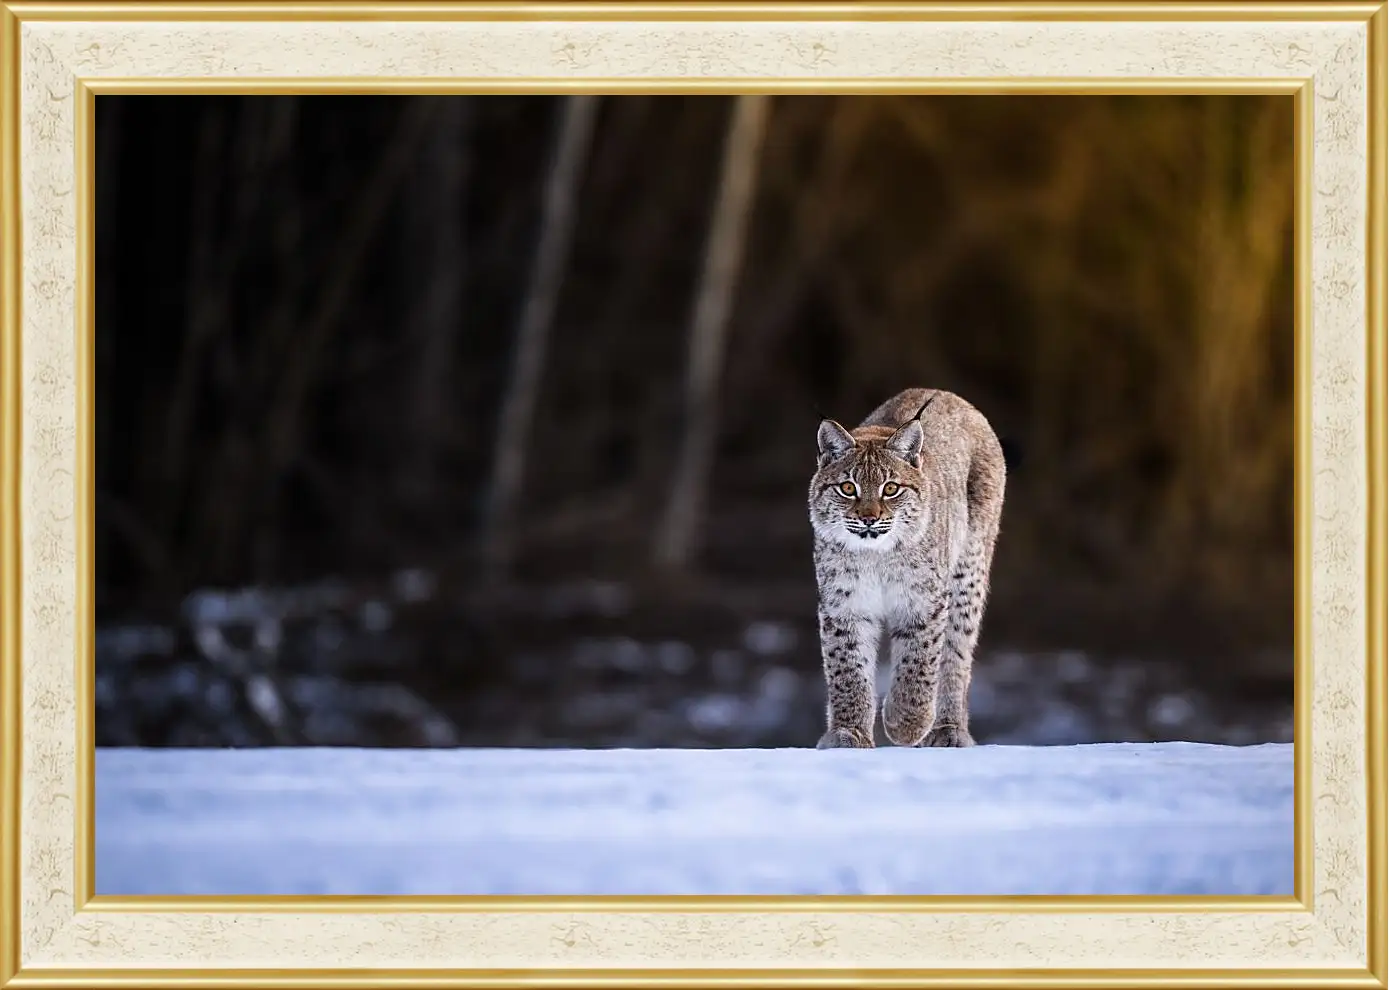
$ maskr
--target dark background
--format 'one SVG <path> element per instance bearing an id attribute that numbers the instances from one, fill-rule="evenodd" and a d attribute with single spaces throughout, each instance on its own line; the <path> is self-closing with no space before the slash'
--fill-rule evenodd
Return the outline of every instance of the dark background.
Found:
<path id="1" fill-rule="evenodd" d="M 986 744 L 1172 739 L 1248 743 L 1292 738 L 1292 101 L 1273 97 L 101 97 L 97 99 L 97 734 L 99 745 L 813 745 L 824 722 L 805 499 L 820 416 L 855 423 L 897 389 L 926 385 L 958 391 L 992 419 L 1012 462 L 1004 520 L 972 693 L 975 735 Z"/>

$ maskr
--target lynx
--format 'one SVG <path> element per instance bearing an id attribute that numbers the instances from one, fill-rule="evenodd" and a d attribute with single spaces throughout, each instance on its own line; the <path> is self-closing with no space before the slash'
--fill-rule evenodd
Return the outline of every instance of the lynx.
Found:
<path id="1" fill-rule="evenodd" d="M 1001 444 L 986 418 L 965 400 L 949 392 L 919 388 L 903 391 L 882 404 L 851 432 L 832 419 L 821 422 L 818 432 L 818 465 L 809 489 L 823 663 L 828 692 L 827 729 L 816 748 L 874 747 L 876 658 L 884 631 L 890 640 L 891 680 L 882 708 L 883 728 L 890 742 L 904 746 L 963 747 L 975 745 L 968 726 L 968 690 L 1003 504 L 1006 468 Z"/>

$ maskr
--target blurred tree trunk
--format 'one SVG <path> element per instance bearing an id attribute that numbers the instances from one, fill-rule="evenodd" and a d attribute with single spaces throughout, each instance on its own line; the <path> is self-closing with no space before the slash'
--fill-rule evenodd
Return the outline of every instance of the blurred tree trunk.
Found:
<path id="1" fill-rule="evenodd" d="M 188 246 L 190 265 L 186 309 L 188 328 L 166 426 L 166 468 L 171 478 L 184 476 L 200 443 L 217 447 L 206 474 L 193 473 L 186 507 L 189 514 L 189 550 L 181 562 L 216 580 L 248 563 L 253 507 L 261 505 L 248 489 L 253 420 L 266 393 L 248 357 L 256 348 L 238 338 L 237 323 L 247 318 L 232 288 L 243 274 L 241 251 L 261 241 L 266 215 L 275 216 L 275 235 L 270 238 L 278 272 L 297 272 L 298 247 L 283 235 L 294 230 L 300 210 L 288 169 L 300 106 L 299 97 L 285 96 L 272 100 L 243 102 L 224 118 L 210 107 L 199 138 L 196 190 Z M 198 440 L 196 427 L 200 407 L 219 402 L 228 410 L 216 440 Z M 229 230 L 219 236 L 217 197 L 224 189 L 228 191 Z M 260 338 L 263 346 L 276 335 L 268 333 Z"/>
<path id="2" fill-rule="evenodd" d="M 276 274 L 264 302 L 252 311 L 258 330 L 233 357 L 226 400 L 234 411 L 220 436 L 220 447 L 201 489 L 195 556 L 188 558 L 211 575 L 236 572 L 249 563 L 253 580 L 277 572 L 285 552 L 275 535 L 282 522 L 283 498 L 294 461 L 304 453 L 304 437 L 313 415 L 313 388 L 321 382 L 332 354 L 328 344 L 346 321 L 370 249 L 428 130 L 432 105 L 406 101 L 393 130 L 348 209 L 342 209 L 319 259 L 303 249 L 313 243 L 306 233 L 306 197 L 293 162 L 299 99 L 279 96 L 273 100 L 247 102 L 246 129 L 253 142 L 244 164 L 257 180 L 239 182 L 231 210 L 265 232 L 247 243 L 269 253 Z"/>
<path id="3" fill-rule="evenodd" d="M 282 328 L 273 335 L 287 342 L 284 352 L 260 354 L 271 400 L 260 424 L 262 435 L 255 459 L 255 489 L 262 494 L 266 508 L 258 515 L 263 524 L 273 524 L 281 506 L 292 463 L 302 455 L 313 417 L 313 389 L 320 385 L 334 356 L 329 343 L 343 329 L 359 278 L 409 172 L 435 122 L 436 103 L 406 100 L 393 125 L 391 138 L 382 149 L 368 177 L 346 212 L 321 269 L 316 290 L 306 308 L 300 309 L 300 301 L 307 292 L 284 289 L 267 323 Z M 297 223 L 276 240 L 288 240 L 301 225 Z M 295 266 L 301 274 L 305 268 L 300 262 Z"/>
<path id="4" fill-rule="evenodd" d="M 816 166 L 811 175 L 794 189 L 794 209 L 789 229 L 781 234 L 780 249 L 771 253 L 781 264 L 764 275 L 754 310 L 745 323 L 736 367 L 730 369 L 728 387 L 741 390 L 774 371 L 769 365 L 802 306 L 824 280 L 820 277 L 848 217 L 862 208 L 848 181 L 866 132 L 881 116 L 880 102 L 840 96 L 833 99 L 828 121 L 819 125 L 822 132 Z M 778 114 L 778 126 L 784 130 L 787 113 Z M 763 165 L 770 179 L 772 164 Z M 768 155 L 774 145 L 769 141 Z"/>
<path id="5" fill-rule="evenodd" d="M 469 162 L 467 144 L 472 102 L 463 96 L 421 97 L 439 104 L 433 114 L 434 122 L 404 205 L 404 279 L 415 309 L 410 333 L 420 341 L 415 367 L 403 379 L 409 423 L 408 450 L 400 477 L 402 496 L 413 507 L 423 506 L 433 488 L 448 411 L 448 396 L 456 338 L 463 328 L 463 300 L 466 277 L 465 198 Z"/>
<path id="6" fill-rule="evenodd" d="M 269 102 L 261 121 L 264 180 L 247 206 L 262 217 L 265 244 L 277 275 L 276 296 L 283 302 L 271 309 L 266 326 L 272 329 L 261 340 L 262 346 L 250 348 L 249 381 L 255 383 L 242 397 L 243 416 L 234 449 L 243 467 L 229 482 L 243 487 L 246 494 L 235 507 L 220 504 L 215 511 L 236 521 L 220 529 L 219 554 L 226 568 L 235 568 L 238 557 L 247 554 L 254 580 L 267 580 L 278 570 L 280 549 L 275 534 L 280 520 L 277 499 L 269 495 L 278 481 L 266 481 L 258 457 L 273 448 L 274 439 L 269 443 L 252 438 L 262 431 L 258 421 L 264 409 L 255 401 L 246 404 L 244 396 L 266 396 L 276 375 L 302 353 L 293 330 L 298 328 L 298 303 L 307 280 L 303 254 L 305 227 L 305 180 L 295 165 L 301 137 L 302 97 L 283 96 Z M 219 488 L 221 496 L 235 488 Z"/>
<path id="7" fill-rule="evenodd" d="M 735 99 L 725 147 L 721 179 L 691 326 L 684 404 L 684 426 L 663 520 L 657 533 L 655 559 L 659 567 L 674 571 L 688 566 L 703 506 L 703 499 L 718 432 L 718 383 L 735 285 L 744 250 L 748 221 L 751 216 L 758 162 L 769 109 L 767 96 L 740 96 Z"/>
<path id="8" fill-rule="evenodd" d="M 222 324 L 228 303 L 213 283 L 214 244 L 220 232 L 215 217 L 216 196 L 227 186 L 226 104 L 213 102 L 203 114 L 195 143 L 194 170 L 200 180 L 193 186 L 186 251 L 188 268 L 185 280 L 185 336 L 164 408 L 145 435 L 152 437 L 162 433 L 158 456 L 149 459 L 153 517 L 177 522 L 182 512 L 194 513 L 201 508 L 196 480 L 181 488 L 178 481 L 188 477 L 187 464 L 193 448 L 190 438 L 199 400 L 207 398 L 205 356 Z M 243 115 L 235 135 L 244 154 L 253 137 Z M 121 101 L 110 101 L 112 110 L 121 105 Z"/>
<path id="9" fill-rule="evenodd" d="M 538 397 L 551 323 L 557 307 L 575 227 L 579 187 L 597 119 L 598 97 L 586 95 L 567 98 L 563 103 L 554 159 L 546 184 L 539 240 L 517 332 L 510 371 L 503 395 L 495 441 L 494 458 L 486 492 L 481 534 L 481 551 L 486 569 L 495 577 L 503 576 L 511 565 L 513 508 L 525 471 L 526 445 Z"/>

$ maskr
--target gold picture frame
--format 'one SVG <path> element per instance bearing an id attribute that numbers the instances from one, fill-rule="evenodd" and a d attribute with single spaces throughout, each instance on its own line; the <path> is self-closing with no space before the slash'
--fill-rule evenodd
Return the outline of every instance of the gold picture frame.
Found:
<path id="1" fill-rule="evenodd" d="M 0 2 L 0 549 L 0 988 L 34 987 L 1005 986 L 1386 987 L 1385 485 L 1386 9 L 1385 2 L 737 3 Z M 1296 112 L 1296 884 L 1293 898 L 722 898 L 114 898 L 93 896 L 93 354 L 94 98 L 101 93 L 602 92 L 750 92 L 1286 93 Z"/>

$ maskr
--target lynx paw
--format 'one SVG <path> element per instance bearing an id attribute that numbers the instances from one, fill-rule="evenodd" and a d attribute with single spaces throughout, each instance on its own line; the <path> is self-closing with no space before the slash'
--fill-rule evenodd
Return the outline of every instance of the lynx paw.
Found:
<path id="1" fill-rule="evenodd" d="M 847 748 L 874 748 L 874 742 L 858 729 L 842 728 L 829 729 L 821 738 L 817 744 L 816 749 Z"/>
<path id="2" fill-rule="evenodd" d="M 964 748 L 974 746 L 975 742 L 969 732 L 954 725 L 946 723 L 937 723 L 920 743 L 920 747 L 947 748 Z"/>
<path id="3" fill-rule="evenodd" d="M 920 744 L 925 736 L 933 718 L 933 705 L 913 705 L 903 704 L 895 693 L 889 693 L 883 707 L 883 721 L 884 731 L 890 741 L 897 746 L 912 747 Z"/>

